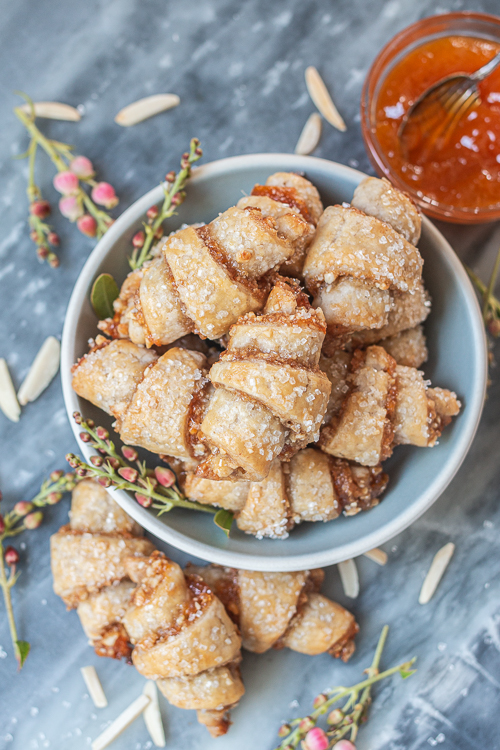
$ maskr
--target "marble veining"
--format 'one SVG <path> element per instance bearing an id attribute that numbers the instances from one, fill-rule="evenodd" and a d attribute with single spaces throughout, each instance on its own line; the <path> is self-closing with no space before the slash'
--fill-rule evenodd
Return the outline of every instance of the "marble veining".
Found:
<path id="1" fill-rule="evenodd" d="M 313 107 L 305 91 L 303 72 L 307 64 L 319 67 L 349 128 L 344 135 L 325 124 L 317 154 L 372 173 L 360 135 L 359 96 L 368 67 L 381 46 L 400 29 L 423 15 L 461 9 L 498 12 L 497 0 L 451 0 L 438 3 L 406 0 L 333 2 L 286 0 L 246 0 L 185 0 L 179 3 L 157 0 L 88 0 L 84 3 L 20 1 L 2 4 L 0 47 L 1 93 L 0 190 L 0 356 L 6 357 L 18 386 L 46 335 L 60 335 L 70 291 L 93 244 L 55 214 L 53 223 L 61 236 L 61 267 L 55 271 L 37 263 L 26 225 L 26 164 L 10 158 L 25 149 L 25 135 L 10 111 L 18 101 L 12 90 L 23 89 L 36 99 L 56 99 L 80 106 L 85 115 L 79 124 L 44 122 L 44 130 L 54 138 L 77 144 L 77 151 L 93 158 L 101 177 L 115 184 L 123 210 L 173 168 L 192 134 L 201 138 L 206 161 L 236 154 L 269 151 L 291 152 Z M 500 386 L 495 367 L 481 426 L 468 458 L 448 490 L 418 522 L 385 546 L 390 560 L 384 569 L 365 558 L 358 560 L 362 595 L 353 603 L 345 599 L 335 567 L 327 570 L 326 592 L 354 610 L 361 626 L 357 652 L 347 666 L 325 657 L 309 658 L 286 651 L 244 656 L 243 671 L 247 694 L 233 715 L 234 725 L 226 737 L 211 741 L 192 713 L 161 703 L 170 749 L 272 750 L 280 720 L 308 712 L 313 696 L 329 684 L 355 682 L 369 662 L 383 623 L 392 626 L 383 665 L 417 654 L 419 672 L 406 683 L 395 679 L 378 688 L 369 724 L 359 733 L 358 750 L 465 750 L 473 746 L 499 748 L 497 707 L 500 697 L 499 465 L 498 461 Z M 67 519 L 67 501 L 51 509 L 42 528 L 21 538 L 22 574 L 14 593 L 20 636 L 32 642 L 32 652 L 23 671 L 17 675 L 4 614 L 0 606 L 0 750 L 83 749 L 142 690 L 143 678 L 127 665 L 97 658 L 87 645 L 75 613 L 67 613 L 52 591 L 48 549 L 49 536 Z M 0 413 L 0 481 L 5 507 L 34 495 L 42 478 L 64 463 L 64 454 L 75 446 L 63 406 L 60 384 L 57 379 L 37 402 L 25 408 L 19 425 L 10 424 Z M 497 224 L 468 228 L 439 225 L 461 257 L 486 278 L 500 238 Z M 120 129 L 112 120 L 119 108 L 143 96 L 162 91 L 180 94 L 181 106 L 134 128 Z M 416 604 L 421 583 L 435 551 L 448 540 L 456 543 L 456 553 L 434 599 L 425 608 Z M 78 669 L 95 663 L 110 703 L 106 710 L 93 708 Z M 152 747 L 141 718 L 112 746 L 116 750 L 146 750 Z M 36 176 L 48 199 L 55 201 L 50 168 L 41 162 Z M 168 553 L 182 563 L 186 557 L 170 549 Z"/>

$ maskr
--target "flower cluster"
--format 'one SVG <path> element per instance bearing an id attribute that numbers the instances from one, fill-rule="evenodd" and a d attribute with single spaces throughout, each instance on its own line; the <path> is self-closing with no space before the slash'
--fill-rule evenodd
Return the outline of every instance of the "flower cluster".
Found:
<path id="1" fill-rule="evenodd" d="M 338 686 L 327 690 L 316 697 L 313 703 L 313 710 L 309 716 L 295 719 L 281 726 L 277 735 L 283 740 L 276 750 L 293 750 L 300 746 L 304 750 L 326 750 L 333 747 L 337 750 L 356 750 L 353 742 L 356 738 L 360 725 L 366 721 L 368 709 L 371 702 L 371 688 L 373 684 L 398 673 L 405 679 L 416 672 L 412 668 L 415 658 L 391 668 L 383 672 L 379 672 L 379 666 L 389 627 L 384 625 L 371 666 L 365 670 L 368 678 L 351 687 Z M 326 714 L 327 729 L 316 726 L 319 717 Z M 331 708 L 340 701 L 346 701 L 341 708 Z M 345 739 L 345 735 L 350 735 L 350 739 Z"/>
<path id="2" fill-rule="evenodd" d="M 156 242 L 163 236 L 163 221 L 175 214 L 176 207 L 180 205 L 186 197 L 185 188 L 192 171 L 192 165 L 201 158 L 202 154 L 198 139 L 192 138 L 190 144 L 190 151 L 183 154 L 181 160 L 181 169 L 179 173 L 171 171 L 166 175 L 163 187 L 164 191 L 164 200 L 160 209 L 155 204 L 147 212 L 147 221 L 143 225 L 144 229 L 136 233 L 132 239 L 133 251 L 129 263 L 133 270 L 139 269 L 146 261 L 151 259 Z"/>
<path id="3" fill-rule="evenodd" d="M 96 426 L 92 420 L 84 420 L 79 412 L 74 412 L 73 417 L 82 430 L 80 439 L 97 450 L 98 454 L 90 456 L 90 465 L 74 454 L 67 454 L 66 459 L 79 478 L 94 478 L 105 488 L 114 487 L 132 492 L 137 502 L 143 507 L 156 509 L 159 515 L 178 507 L 214 514 L 214 522 L 228 534 L 233 518 L 232 514 L 227 511 L 188 500 L 177 487 L 175 474 L 168 468 L 160 466 L 149 468 L 144 461 L 140 461 L 137 451 L 129 446 L 122 446 L 120 456 L 105 427 Z"/>
<path id="4" fill-rule="evenodd" d="M 20 668 L 22 667 L 28 655 L 30 648 L 29 643 L 18 639 L 11 597 L 11 591 L 18 578 L 19 574 L 16 570 L 20 557 L 16 547 L 8 546 L 4 548 L 3 544 L 6 539 L 16 536 L 27 530 L 34 530 L 41 525 L 43 518 L 42 508 L 56 504 L 61 500 L 64 493 L 72 490 L 78 480 L 75 474 L 61 471 L 53 471 L 48 479 L 44 481 L 38 494 L 30 501 L 18 501 L 12 509 L 4 515 L 0 514 L 0 584 L 3 594 L 14 652 Z"/>
<path id="5" fill-rule="evenodd" d="M 30 137 L 30 144 L 24 155 L 29 158 L 29 170 L 27 194 L 30 202 L 30 235 L 37 247 L 37 254 L 40 260 L 47 260 L 52 267 L 56 267 L 60 264 L 53 248 L 59 245 L 59 237 L 44 220 L 51 212 L 51 205 L 42 198 L 41 192 L 35 181 L 35 164 L 37 151 L 39 147 L 45 151 L 57 169 L 53 182 L 54 187 L 61 195 L 59 202 L 59 209 L 63 216 L 76 223 L 79 230 L 87 236 L 100 238 L 114 222 L 107 212 L 118 204 L 118 199 L 112 186 L 106 182 L 96 182 L 93 163 L 86 156 L 74 156 L 70 145 L 46 138 L 35 124 L 35 110 L 29 97 L 25 97 L 30 107 L 29 114 L 19 107 L 13 109 L 16 115 L 26 128 Z"/>

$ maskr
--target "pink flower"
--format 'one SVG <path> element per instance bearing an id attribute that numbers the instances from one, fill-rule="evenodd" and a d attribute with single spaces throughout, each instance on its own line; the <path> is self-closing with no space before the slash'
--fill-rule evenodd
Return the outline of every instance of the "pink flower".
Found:
<path id="1" fill-rule="evenodd" d="M 21 517 L 25 516 L 32 511 L 34 507 L 32 503 L 27 501 L 21 501 L 16 503 L 13 509 L 15 514 Z"/>
<path id="2" fill-rule="evenodd" d="M 84 156 L 76 156 L 71 162 L 69 166 L 70 170 L 78 177 L 82 179 L 89 178 L 93 177 L 95 173 L 92 162 L 88 158 Z"/>
<path id="3" fill-rule="evenodd" d="M 122 449 L 122 453 L 125 458 L 129 461 L 136 461 L 138 458 L 138 454 L 136 450 L 135 449 L 128 446 L 123 446 Z"/>
<path id="4" fill-rule="evenodd" d="M 122 467 L 118 469 L 118 474 L 128 482 L 135 483 L 138 477 L 138 471 L 131 467 Z"/>
<path id="5" fill-rule="evenodd" d="M 105 182 L 99 182 L 92 190 L 91 196 L 96 204 L 105 206 L 106 208 L 110 209 L 116 206 L 119 201 L 114 190 L 113 186 Z"/>
<path id="6" fill-rule="evenodd" d="M 345 739 L 343 739 L 334 745 L 334 750 L 356 750 L 356 748 L 354 744 L 350 741 Z"/>
<path id="7" fill-rule="evenodd" d="M 39 511 L 33 512 L 27 515 L 24 520 L 24 524 L 25 528 L 30 530 L 38 528 L 41 524 L 43 519 L 43 514 Z"/>
<path id="8" fill-rule="evenodd" d="M 53 185 L 57 191 L 64 195 L 72 195 L 78 192 L 79 186 L 79 181 L 77 175 L 70 171 L 63 171 L 65 172 L 60 172 L 53 178 Z"/>
<path id="9" fill-rule="evenodd" d="M 19 555 L 17 551 L 14 547 L 10 546 L 6 548 L 4 558 L 5 556 L 5 561 L 7 565 L 16 565 L 19 561 Z"/>
<path id="10" fill-rule="evenodd" d="M 139 493 L 135 493 L 135 497 L 138 503 L 142 506 L 146 508 L 150 507 L 152 503 L 152 498 L 151 498 Z"/>
<path id="11" fill-rule="evenodd" d="M 95 237 L 97 230 L 97 223 L 93 216 L 86 214 L 77 219 L 77 229 L 85 235 L 91 237 Z"/>
<path id="12" fill-rule="evenodd" d="M 307 750 L 327 750 L 329 746 L 329 740 L 324 730 L 318 727 L 315 727 L 308 732 L 305 738 L 305 743 Z"/>
<path id="13" fill-rule="evenodd" d="M 75 196 L 66 196 L 59 201 L 59 208 L 62 214 L 72 222 L 76 221 L 79 218 L 83 215 L 83 209 L 81 204 Z"/>

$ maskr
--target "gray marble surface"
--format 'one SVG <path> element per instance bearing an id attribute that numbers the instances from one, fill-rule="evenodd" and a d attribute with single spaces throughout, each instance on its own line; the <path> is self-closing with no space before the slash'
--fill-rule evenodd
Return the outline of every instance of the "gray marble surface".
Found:
<path id="1" fill-rule="evenodd" d="M 80 124 L 45 122 L 43 128 L 53 137 L 77 144 L 77 151 L 92 157 L 102 177 L 115 184 L 123 209 L 149 189 L 175 164 L 190 135 L 201 137 L 206 161 L 237 154 L 266 151 L 292 151 L 307 116 L 314 111 L 305 90 L 303 71 L 310 63 L 320 68 L 349 127 L 344 135 L 326 126 L 316 155 L 371 171 L 359 132 L 359 96 L 366 71 L 380 47 L 402 27 L 428 14 L 466 8 L 494 12 L 499 8 L 497 0 L 446 1 L 380 0 L 343 2 L 196 0 L 90 0 L 86 2 L 3 0 L 0 4 L 0 108 L 2 127 L 0 135 L 0 356 L 6 357 L 17 385 L 21 382 L 41 342 L 48 334 L 60 335 L 70 291 L 93 245 L 58 215 L 53 220 L 62 240 L 60 269 L 52 270 L 36 260 L 26 224 L 26 163 L 11 160 L 27 146 L 23 131 L 11 113 L 19 88 L 38 100 L 55 99 L 82 106 L 85 114 Z M 392 626 L 383 665 L 417 654 L 419 670 L 409 682 L 395 680 L 378 688 L 369 724 L 359 733 L 359 750 L 416 750 L 438 745 L 445 750 L 464 750 L 474 746 L 500 749 L 497 714 L 500 695 L 499 512 L 498 508 L 500 383 L 495 368 L 480 429 L 467 460 L 448 490 L 415 525 L 386 545 L 390 561 L 384 569 L 364 558 L 359 560 L 361 594 L 355 602 L 345 600 L 335 568 L 327 571 L 326 591 L 354 610 L 361 626 L 357 652 L 348 665 L 284 651 L 244 658 L 243 673 L 248 693 L 234 714 L 234 726 L 226 737 L 211 742 L 193 714 L 162 704 L 170 748 L 271 749 L 281 719 L 308 712 L 313 696 L 329 684 L 356 682 L 369 661 L 383 623 Z M 131 667 L 95 657 L 85 640 L 75 613 L 67 613 L 51 589 L 48 538 L 67 518 L 67 500 L 49 511 L 44 526 L 22 538 L 22 574 L 13 595 L 21 637 L 32 642 L 32 652 L 21 674 L 16 672 L 3 609 L 0 605 L 0 749 L 83 748 L 140 692 L 143 680 Z M 14 426 L 0 414 L 0 481 L 6 509 L 17 500 L 32 498 L 46 473 L 64 465 L 64 454 L 75 447 L 64 408 L 58 379 L 38 401 L 24 409 L 21 421 Z M 442 229 L 461 257 L 486 277 L 500 238 L 499 225 L 465 228 L 442 225 Z M 121 129 L 112 122 L 117 111 L 132 100 L 160 91 L 178 92 L 183 102 L 177 109 L 130 129 Z M 456 553 L 435 598 L 424 608 L 416 603 L 422 580 L 436 550 L 447 541 L 456 543 Z M 110 703 L 106 710 L 93 709 L 78 671 L 86 664 L 96 664 Z M 112 746 L 118 750 L 145 750 L 151 746 L 141 718 Z M 38 179 L 48 198 L 54 200 L 50 167 L 40 164 Z"/>

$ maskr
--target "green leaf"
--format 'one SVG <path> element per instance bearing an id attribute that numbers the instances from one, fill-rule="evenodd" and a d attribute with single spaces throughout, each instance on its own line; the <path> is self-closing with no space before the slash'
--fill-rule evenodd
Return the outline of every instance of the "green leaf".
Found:
<path id="1" fill-rule="evenodd" d="M 230 511 L 223 509 L 219 509 L 216 513 L 213 518 L 214 522 L 219 528 L 223 530 L 227 537 L 229 534 L 234 517 Z"/>
<path id="2" fill-rule="evenodd" d="M 410 670 L 401 669 L 400 672 L 402 679 L 406 679 L 416 673 L 417 670 L 416 669 Z"/>
<path id="3" fill-rule="evenodd" d="M 26 641 L 18 640 L 14 642 L 18 650 L 18 654 L 19 668 L 21 669 L 23 666 L 30 651 L 30 644 Z"/>
<path id="4" fill-rule="evenodd" d="M 114 313 L 113 307 L 113 303 L 119 294 L 119 289 L 115 280 L 110 274 L 103 273 L 97 277 L 93 285 L 90 298 L 93 309 L 99 319 L 102 320 L 109 317 L 113 317 Z"/>

